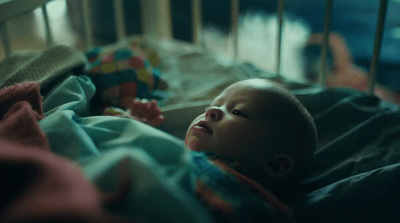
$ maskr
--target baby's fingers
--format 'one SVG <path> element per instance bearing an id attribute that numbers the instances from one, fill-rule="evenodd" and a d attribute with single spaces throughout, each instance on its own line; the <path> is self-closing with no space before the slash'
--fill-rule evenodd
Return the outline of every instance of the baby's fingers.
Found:
<path id="1" fill-rule="evenodd" d="M 133 116 L 136 116 L 142 118 L 146 117 L 148 112 L 148 107 L 149 103 L 147 100 L 143 100 L 135 99 L 134 101 L 133 99 L 130 110 L 130 114 Z"/>
<path id="2" fill-rule="evenodd" d="M 147 125 L 148 124 L 152 126 L 157 127 L 161 125 L 161 124 L 164 120 L 164 116 L 160 115 L 158 116 L 153 118 L 147 121 Z"/>
<path id="3" fill-rule="evenodd" d="M 161 114 L 161 110 L 158 106 L 156 101 L 154 100 L 152 100 L 149 105 L 150 109 L 149 107 L 149 115 L 150 117 L 157 116 Z"/>

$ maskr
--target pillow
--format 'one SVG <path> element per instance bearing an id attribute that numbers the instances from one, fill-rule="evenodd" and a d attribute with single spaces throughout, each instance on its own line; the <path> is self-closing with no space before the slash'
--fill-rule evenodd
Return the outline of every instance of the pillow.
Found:
<path id="1" fill-rule="evenodd" d="M 161 73 L 158 69 L 153 67 L 157 62 L 157 55 L 153 53 L 149 54 L 152 58 L 153 64 L 151 64 L 147 56 L 137 44 L 132 42 L 125 46 L 113 47 L 97 47 L 91 50 L 86 53 L 88 59 L 90 63 L 87 73 L 96 87 L 96 93 L 92 101 L 92 108 L 96 110 L 98 109 L 102 110 L 107 107 L 111 106 L 124 109 L 128 109 L 132 100 L 136 98 L 142 98 L 150 99 L 154 90 L 165 90 L 168 84 L 160 78 Z"/>

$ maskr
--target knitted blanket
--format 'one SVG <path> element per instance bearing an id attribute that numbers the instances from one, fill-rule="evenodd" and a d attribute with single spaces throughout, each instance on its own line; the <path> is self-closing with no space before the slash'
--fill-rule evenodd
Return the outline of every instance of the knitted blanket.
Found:
<path id="1" fill-rule="evenodd" d="M 197 195 L 209 209 L 218 222 L 228 222 L 232 223 L 237 222 L 292 222 L 293 218 L 291 210 L 266 189 L 254 181 L 239 172 L 230 164 L 225 161 L 206 154 L 192 152 L 191 161 L 193 169 L 191 173 L 193 178 L 194 189 Z"/>
<path id="2" fill-rule="evenodd" d="M 87 61 L 83 53 L 71 47 L 62 45 L 58 45 L 42 51 L 28 51 L 15 53 L 12 57 L 6 58 L 0 62 L 0 89 L 17 83 L 20 83 L 26 81 L 35 82 L 40 84 L 42 93 L 44 95 L 52 88 L 55 82 L 59 82 L 71 74 L 78 75 L 82 74 L 85 68 Z"/>
<path id="3" fill-rule="evenodd" d="M 96 93 L 92 101 L 92 109 L 97 113 L 101 113 L 106 107 L 115 107 L 123 109 L 128 109 L 135 98 L 148 99 L 155 98 L 153 92 L 157 90 L 165 90 L 168 85 L 161 77 L 161 73 L 156 67 L 158 61 L 158 57 L 157 53 L 153 51 L 145 53 L 144 49 L 137 42 L 132 42 L 123 46 L 115 46 L 111 45 L 106 47 L 97 47 L 89 50 L 86 54 L 90 63 L 88 71 L 86 73 L 92 80 L 96 87 Z"/>

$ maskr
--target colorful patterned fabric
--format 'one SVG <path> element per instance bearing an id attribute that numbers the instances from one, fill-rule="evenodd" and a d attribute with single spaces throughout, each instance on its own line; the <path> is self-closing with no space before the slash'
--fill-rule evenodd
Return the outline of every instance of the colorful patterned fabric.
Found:
<path id="1" fill-rule="evenodd" d="M 99 47 L 93 49 L 86 53 L 90 64 L 87 74 L 91 78 L 97 89 L 96 94 L 92 102 L 93 107 L 103 109 L 106 107 L 111 106 L 127 109 L 134 98 L 151 98 L 151 92 L 159 86 L 161 72 L 158 69 L 154 68 L 145 54 L 137 44 L 131 43 L 130 45 L 109 50 Z M 157 61 L 156 56 L 153 52 L 152 56 L 152 61 Z"/>
<path id="2" fill-rule="evenodd" d="M 234 167 L 236 164 L 209 153 L 202 153 L 192 152 L 191 163 L 193 168 L 191 173 L 194 191 L 209 209 L 218 222 L 227 222 L 231 223 L 238 222 L 293 222 L 293 214 L 290 208 L 289 208 L 263 187 L 251 179 L 240 173 L 241 166 Z"/>

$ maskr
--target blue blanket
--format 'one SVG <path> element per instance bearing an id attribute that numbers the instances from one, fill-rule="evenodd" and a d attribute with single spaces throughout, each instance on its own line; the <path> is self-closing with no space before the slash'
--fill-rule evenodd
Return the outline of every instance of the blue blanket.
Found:
<path id="1" fill-rule="evenodd" d="M 71 76 L 51 91 L 44 100 L 43 107 L 46 117 L 39 124 L 47 136 L 53 153 L 72 160 L 81 167 L 86 177 L 98 187 L 100 191 L 109 192 L 117 190 L 120 184 L 121 166 L 125 166 L 125 175 L 131 180 L 124 201 L 114 211 L 121 215 L 136 219 L 146 219 L 152 222 L 164 221 L 169 222 L 254 222 L 271 220 L 275 222 L 292 220 L 292 212 L 297 222 L 400 222 L 400 198 L 399 194 L 400 182 L 400 112 L 397 106 L 383 102 L 374 97 L 355 90 L 341 89 L 329 90 L 318 88 L 304 88 L 293 91 L 306 106 L 315 119 L 319 132 L 319 147 L 308 173 L 296 189 L 285 201 L 292 209 L 288 208 L 266 190 L 221 163 L 210 160 L 203 154 L 188 152 L 182 141 L 166 133 L 131 119 L 103 116 L 89 116 L 88 103 L 95 90 L 90 78 Z"/>
<path id="2" fill-rule="evenodd" d="M 43 102 L 43 108 L 46 118 L 40 121 L 40 126 L 47 136 L 51 149 L 55 154 L 74 161 L 82 168 L 84 175 L 104 193 L 111 193 L 121 187 L 121 176 L 129 181 L 123 201 L 114 211 L 123 216 L 133 219 L 145 219 L 150 222 L 262 222 L 269 220 L 276 222 L 284 222 L 291 221 L 292 211 L 266 190 L 222 163 L 211 161 L 205 154 L 192 152 L 186 149 L 183 141 L 152 127 L 128 118 L 124 118 L 104 116 L 89 116 L 88 103 L 95 90 L 91 80 L 85 76 L 78 77 L 71 76 L 55 88 L 48 94 Z"/>

